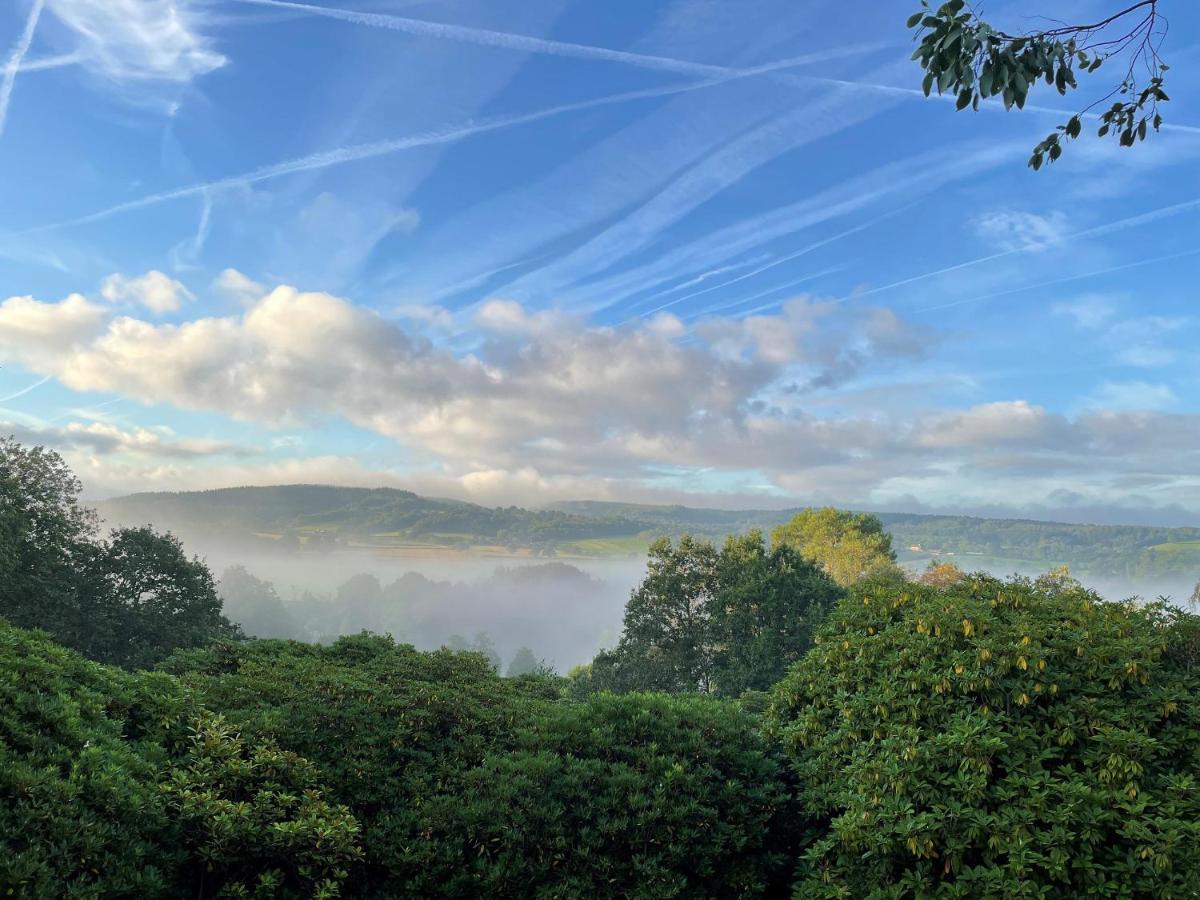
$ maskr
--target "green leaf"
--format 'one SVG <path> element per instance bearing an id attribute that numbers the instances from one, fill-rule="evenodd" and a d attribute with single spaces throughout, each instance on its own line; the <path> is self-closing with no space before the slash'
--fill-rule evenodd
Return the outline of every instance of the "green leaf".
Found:
<path id="1" fill-rule="evenodd" d="M 974 93 L 970 88 L 964 88 L 959 94 L 956 104 L 956 109 L 960 111 L 970 104 Z"/>
<path id="2" fill-rule="evenodd" d="M 920 11 L 907 18 L 906 27 L 910 29 L 919 25 L 924 15 L 924 11 Z"/>

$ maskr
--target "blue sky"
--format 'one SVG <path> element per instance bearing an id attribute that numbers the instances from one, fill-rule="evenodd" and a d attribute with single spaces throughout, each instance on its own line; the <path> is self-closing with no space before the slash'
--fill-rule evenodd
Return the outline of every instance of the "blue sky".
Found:
<path id="1" fill-rule="evenodd" d="M 1036 89 L 1025 112 L 963 112 L 922 96 L 905 23 L 911 4 L 746 0 L 651 2 L 322 0 L 322 6 L 260 0 L 16 0 L 0 9 L 0 171 L 0 421 L 10 434 L 63 451 L 92 494 L 304 481 L 395 485 L 483 502 L 534 505 L 567 497 L 746 505 L 831 502 L 875 509 L 948 510 L 1082 520 L 1196 523 L 1200 499 L 1196 285 L 1200 261 L 1200 11 L 1187 3 L 1169 4 L 1167 129 L 1131 152 L 1086 136 L 1040 174 L 1024 166 L 1032 145 L 1098 92 L 1085 80 L 1078 96 Z M 1032 28 L 1039 4 L 1018 0 L 985 9 L 1002 26 Z M 1055 15 L 1084 22 L 1109 9 L 1105 3 L 1062 2 Z"/>

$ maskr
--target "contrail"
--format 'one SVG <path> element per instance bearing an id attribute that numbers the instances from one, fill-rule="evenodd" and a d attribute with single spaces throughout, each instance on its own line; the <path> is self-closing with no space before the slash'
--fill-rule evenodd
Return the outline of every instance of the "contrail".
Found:
<path id="1" fill-rule="evenodd" d="M 235 0 L 245 4 L 288 9 L 331 18 L 363 26 L 381 28 L 405 33 L 540 54 L 618 62 L 648 69 L 709 77 L 735 73 L 738 69 L 727 67 L 562 41 L 537 38 L 513 33 L 433 22 L 421 19 L 335 8 L 284 0 Z M 794 76 L 789 80 L 792 84 L 821 83 L 892 95 L 925 99 L 925 93 L 920 89 L 816 76 Z M 811 54 L 805 59 L 804 63 L 817 63 L 878 50 L 890 45 L 886 41 L 851 45 Z M 1076 112 L 1028 103 L 1023 110 L 1069 117 Z M 1200 126 L 1164 123 L 1163 130 L 1200 134 Z M 958 95 L 933 93 L 929 98 L 954 103 Z M 998 100 L 989 99 L 980 107 L 995 110 L 1004 109 Z M 1099 121 L 1099 114 L 1086 113 L 1082 118 Z"/>
<path id="2" fill-rule="evenodd" d="M 689 322 L 699 318 L 725 312 L 736 307 L 762 298 L 778 292 L 792 289 L 821 277 L 843 271 L 847 266 L 839 265 L 818 271 L 728 303 L 708 307 L 688 316 L 685 321 Z M 776 301 L 736 313 L 741 316 L 750 315 L 780 305 L 783 301 Z"/>
<path id="3" fill-rule="evenodd" d="M 237 175 L 148 195 L 81 216 L 7 233 L 11 235 L 23 235 L 98 221 L 122 213 L 168 201 L 251 184 L 287 175 L 374 158 L 414 148 L 449 143 L 480 134 L 501 130 L 587 109 L 684 93 L 803 64 L 807 57 L 800 57 L 733 71 L 718 77 L 676 85 L 633 91 L 550 107 L 524 114 L 486 119 L 451 128 L 432 130 L 397 139 L 349 146 L 280 162 Z"/>
<path id="4" fill-rule="evenodd" d="M 392 30 L 412 35 L 430 37 L 546 55 L 617 62 L 647 69 L 712 78 L 730 75 L 740 70 L 724 66 L 699 63 L 672 58 L 631 52 L 487 29 L 474 28 L 400 16 L 341 9 L 284 0 L 236 0 L 246 4 L 294 10 L 364 26 Z M 881 42 L 851 46 L 813 53 L 793 65 L 820 62 L 877 49 L 886 45 Z"/>
<path id="5" fill-rule="evenodd" d="M 1132 262 L 1068 276 L 991 293 L 930 306 L 918 308 L 919 312 L 940 310 L 970 303 L 980 302 L 1025 291 L 1048 287 L 1162 262 L 1183 258 L 1200 254 L 1200 247 L 1189 250 L 1143 259 Z"/>
<path id="6" fill-rule="evenodd" d="M 0 397 L 0 403 L 5 403 L 18 398 L 30 392 L 51 380 L 52 375 L 46 375 L 45 377 L 26 387 L 4 397 Z"/>
<path id="7" fill-rule="evenodd" d="M 34 0 L 23 31 L 10 56 L 0 77 L 0 135 L 3 134 L 8 109 L 17 73 L 32 42 L 34 32 L 44 5 L 44 0 Z"/>
<path id="8" fill-rule="evenodd" d="M 860 224 L 818 241 L 809 244 L 799 250 L 774 260 L 739 276 L 709 287 L 677 298 L 650 310 L 631 316 L 620 324 L 625 324 L 634 319 L 647 317 L 684 301 L 745 280 L 777 266 L 796 259 L 827 245 L 858 233 L 907 209 L 912 204 L 907 204 Z"/>
<path id="9" fill-rule="evenodd" d="M 59 68 L 80 63 L 84 58 L 83 54 L 77 53 L 68 53 L 22 61 L 19 66 L 19 72 L 27 72 L 40 71 Z"/>
<path id="10" fill-rule="evenodd" d="M 1018 247 L 969 260 L 872 288 L 860 291 L 840 299 L 843 301 L 881 293 L 892 289 L 989 262 L 1049 246 L 1057 246 L 1081 238 L 1101 236 L 1187 212 L 1200 206 L 1200 198 L 1170 205 L 1094 227 L 1075 232 L 1035 245 Z"/>

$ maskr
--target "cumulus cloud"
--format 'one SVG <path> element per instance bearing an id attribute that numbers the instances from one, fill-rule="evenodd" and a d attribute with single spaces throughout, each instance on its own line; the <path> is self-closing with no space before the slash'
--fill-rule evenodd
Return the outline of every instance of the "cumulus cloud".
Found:
<path id="1" fill-rule="evenodd" d="M 41 338 L 31 345 L 17 315 L 0 315 L 0 352 L 76 390 L 110 392 L 152 403 L 219 411 L 238 418 L 279 425 L 332 414 L 472 471 L 532 465 L 548 473 L 628 470 L 644 463 L 658 446 L 700 458 L 706 441 L 722 448 L 746 443 L 751 432 L 769 427 L 758 395 L 794 375 L 846 379 L 865 366 L 921 352 L 921 341 L 893 313 L 803 299 L 787 304 L 778 316 L 758 316 L 735 322 L 710 322 L 689 331 L 673 316 L 623 328 L 598 327 L 559 312 L 531 312 L 507 300 L 485 304 L 476 317 L 484 341 L 469 355 L 456 355 L 392 321 L 330 294 L 278 287 L 260 298 L 239 315 L 199 318 L 179 324 L 157 324 L 130 316 L 108 316 L 80 297 L 52 305 L 26 298 L 8 302 L 37 313 Z M 121 281 L 115 295 L 130 296 L 132 282 Z M 229 275 L 223 280 L 241 287 L 243 280 Z M 58 341 L 57 323 L 71 339 Z"/>
<path id="2" fill-rule="evenodd" d="M 58 438 L 100 460 L 92 476 L 110 485 L 138 474 L 153 484 L 265 483 L 274 478 L 398 484 L 490 503 L 604 495 L 615 484 L 651 486 L 702 470 L 730 473 L 731 482 L 800 495 L 807 501 L 883 505 L 891 498 L 960 496 L 985 506 L 1043 496 L 1069 476 L 1090 502 L 1118 495 L 1117 479 L 1139 479 L 1150 497 L 1160 476 L 1171 483 L 1200 474 L 1200 416 L 1167 413 L 1168 395 L 1151 385 L 1120 383 L 1099 390 L 1095 405 L 1068 416 L 1014 397 L 957 409 L 922 409 L 916 397 L 895 408 L 873 406 L 864 412 L 816 403 L 815 388 L 870 377 L 925 354 L 938 339 L 888 310 L 797 297 L 776 315 L 684 324 L 670 315 L 624 327 L 602 327 L 561 312 L 536 312 L 504 300 L 483 305 L 475 316 L 477 341 L 469 354 L 435 344 L 411 321 L 389 319 L 333 295 L 282 286 L 266 292 L 247 287 L 248 305 L 236 313 L 166 324 L 126 315 L 76 295 L 54 304 L 20 296 L 0 304 L 0 356 L 76 390 L 106 392 L 152 404 L 211 411 L 270 426 L 293 428 L 337 418 L 389 438 L 406 448 L 406 466 L 420 474 L 373 481 L 362 467 L 287 469 L 272 461 L 221 468 L 211 461 L 236 449 L 101 423 L 71 426 Z"/>
<path id="3" fill-rule="evenodd" d="M 191 0 L 47 0 L 46 6 L 69 31 L 75 42 L 74 49 L 83 65 L 111 82 L 147 82 L 186 83 L 225 64 L 225 58 L 213 49 L 210 42 L 201 32 L 197 4 Z"/>
<path id="4" fill-rule="evenodd" d="M 128 301 L 136 303 L 155 313 L 164 313 L 178 310 L 184 301 L 195 299 L 182 283 L 157 270 L 151 270 L 136 278 L 129 278 L 115 273 L 108 276 L 101 285 L 101 296 L 110 302 L 117 303 Z"/>
<path id="5" fill-rule="evenodd" d="M 106 320 L 106 310 L 78 294 L 73 294 L 59 302 L 42 302 L 30 296 L 11 297 L 0 303 L 0 333 L 3 344 L 11 349 L 13 355 L 43 374 L 51 374 L 64 357 L 101 332 Z"/>

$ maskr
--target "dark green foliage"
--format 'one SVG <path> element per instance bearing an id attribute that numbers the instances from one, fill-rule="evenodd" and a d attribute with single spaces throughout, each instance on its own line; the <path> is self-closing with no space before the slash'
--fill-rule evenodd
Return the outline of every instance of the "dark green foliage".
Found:
<path id="1" fill-rule="evenodd" d="M 223 896 L 286 897 L 335 896 L 345 866 L 356 858 L 355 823 L 346 810 L 324 801 L 307 762 L 266 744 L 249 745 L 220 728 L 220 720 L 194 704 L 171 678 L 157 673 L 130 674 L 85 660 L 40 634 L 17 629 L 0 620 L 0 886 L 14 896 L 44 898 Z"/>
<path id="2" fill-rule="evenodd" d="M 684 536 L 675 544 L 663 537 L 650 546 L 646 575 L 626 605 L 622 637 L 616 649 L 600 653 L 593 662 L 592 677 L 598 687 L 622 691 L 657 690 L 678 693 L 710 690 L 713 674 L 708 605 L 717 589 L 717 551 L 711 543 Z"/>
<path id="3" fill-rule="evenodd" d="M 821 570 L 790 547 L 780 545 L 768 551 L 758 532 L 728 540 L 717 561 L 717 594 L 710 613 L 713 648 L 713 681 L 720 695 L 732 697 L 766 689 L 778 682 L 811 645 L 813 629 L 844 592 Z"/>
<path id="4" fill-rule="evenodd" d="M 1197 620 L 1161 606 L 1103 602 L 1096 595 L 1064 582 L 1047 592 L 1027 581 L 1006 582 L 975 574 L 947 587 L 864 583 L 839 605 L 821 632 L 819 642 L 778 687 L 771 711 L 772 730 L 793 758 L 807 809 L 828 822 L 824 833 L 802 857 L 796 896 L 832 897 L 968 896 L 973 897 L 1093 896 L 1184 897 L 1200 892 L 1200 669 L 1197 665 Z"/>
<path id="5" fill-rule="evenodd" d="M 921 9 L 908 18 L 907 27 L 915 30 L 919 45 L 912 55 L 926 72 L 922 85 L 926 97 L 934 90 L 956 96 L 956 109 L 978 108 L 982 99 L 1000 97 L 1006 109 L 1023 108 L 1029 90 L 1043 79 L 1061 95 L 1078 87 L 1075 72 L 1093 73 L 1112 57 L 1127 57 L 1121 66 L 1124 76 L 1109 93 L 1060 126 L 1035 147 L 1028 164 L 1036 170 L 1045 162 L 1059 159 L 1066 139 L 1078 138 L 1082 130 L 1082 116 L 1115 95 L 1122 96 L 1099 115 L 1098 137 L 1112 133 L 1124 147 L 1146 138 L 1149 126 L 1158 132 L 1163 120 L 1157 105 L 1169 99 L 1163 89 L 1163 74 L 1168 68 L 1156 53 L 1166 25 L 1157 12 L 1157 0 L 1141 0 L 1099 22 L 1078 25 L 1058 24 L 1049 29 L 1013 35 L 992 27 L 962 0 L 949 0 L 933 10 L 927 0 L 921 0 Z"/>
<path id="6" fill-rule="evenodd" d="M 0 441 L 0 615 L 17 626 L 45 629 L 61 642 L 99 661 L 131 667 L 152 665 L 178 647 L 197 646 L 216 636 L 236 636 L 236 630 L 224 619 L 209 571 L 198 559 L 187 559 L 178 540 L 145 527 L 115 530 L 107 541 L 94 540 L 95 516 L 78 504 L 80 485 L 58 454 L 39 448 L 27 449 L 6 438 Z"/>
<path id="7" fill-rule="evenodd" d="M 575 896 L 583 884 L 599 896 L 669 897 L 755 895 L 761 885 L 779 877 L 779 849 L 766 826 L 782 810 L 786 794 L 776 765 L 749 716 L 715 702 L 646 696 L 588 698 L 584 703 L 562 700 L 556 678 L 500 678 L 479 653 L 422 653 L 377 636 L 361 635 L 324 647 L 278 642 L 221 645 L 177 655 L 165 665 L 249 738 L 272 741 L 311 760 L 334 798 L 348 805 L 362 824 L 366 863 L 352 878 L 352 893 L 373 896 Z"/>
<path id="8" fill-rule="evenodd" d="M 76 566 L 96 528 L 95 515 L 78 504 L 81 485 L 58 454 L 39 447 L 25 448 L 10 438 L 0 438 L 0 615 L 23 627 L 38 627 L 51 620 L 65 621 L 71 617 L 76 583 Z"/>
<path id="9" fill-rule="evenodd" d="M 146 527 L 115 530 L 109 541 L 93 546 L 81 568 L 76 604 L 78 627 L 69 644 L 95 660 L 130 668 L 148 667 L 164 658 L 174 649 L 200 646 L 217 637 L 235 637 L 238 633 L 222 615 L 222 607 L 209 569 L 198 559 L 188 559 L 177 539 Z"/>
<path id="10" fill-rule="evenodd" d="M 268 741 L 250 745 L 218 715 L 202 712 L 193 723 L 186 753 L 170 770 L 161 791 L 189 861 L 184 868 L 184 883 L 198 886 L 197 894 L 227 897 L 304 897 L 327 898 L 338 896 L 349 867 L 363 856 L 357 842 L 359 825 L 346 808 L 326 801 L 314 766 L 293 752 L 281 750 Z"/>
<path id="11" fill-rule="evenodd" d="M 810 644 L 811 628 L 841 592 L 831 579 L 787 544 L 768 551 L 760 531 L 729 538 L 719 552 L 712 544 L 685 536 L 675 545 L 664 537 L 651 546 L 647 574 L 627 603 L 622 636 L 617 648 L 598 654 L 585 678 L 574 679 L 573 690 L 656 690 L 674 693 L 711 692 L 733 697 L 747 690 L 761 690 L 775 683 Z"/>
<path id="12" fill-rule="evenodd" d="M 520 680 L 499 679 L 486 659 L 473 653 L 422 653 L 380 636 L 343 637 L 329 647 L 272 641 L 217 645 L 207 650 L 179 654 L 166 663 L 167 670 L 180 673 L 210 708 L 219 710 L 245 734 L 270 739 L 312 761 L 338 801 L 348 804 L 362 824 L 366 864 L 358 882 L 380 892 L 396 894 L 429 863 L 429 850 L 419 836 L 429 827 L 424 809 L 432 796 L 467 770 L 478 765 L 497 741 L 510 740 L 513 725 L 525 702 Z"/>
<path id="13" fill-rule="evenodd" d="M 593 696 L 585 702 L 544 705 L 518 727 L 512 749 L 492 751 L 431 809 L 438 844 L 450 853 L 417 875 L 410 888 L 420 896 L 499 897 L 557 897 L 710 898 L 762 897 L 786 879 L 790 866 L 779 838 L 788 819 L 788 799 L 778 764 L 756 732 L 755 723 L 734 706 L 709 699 L 630 694 Z"/>
<path id="14" fill-rule="evenodd" d="M 55 644 L 46 636 L 16 629 L 0 621 L 0 884 L 17 896 L 42 898 L 124 896 L 154 897 L 166 895 L 180 859 L 162 840 L 169 823 L 157 789 L 158 767 L 123 734 L 121 715 L 109 711 L 130 701 L 130 685 L 124 674 L 95 664 Z"/>

